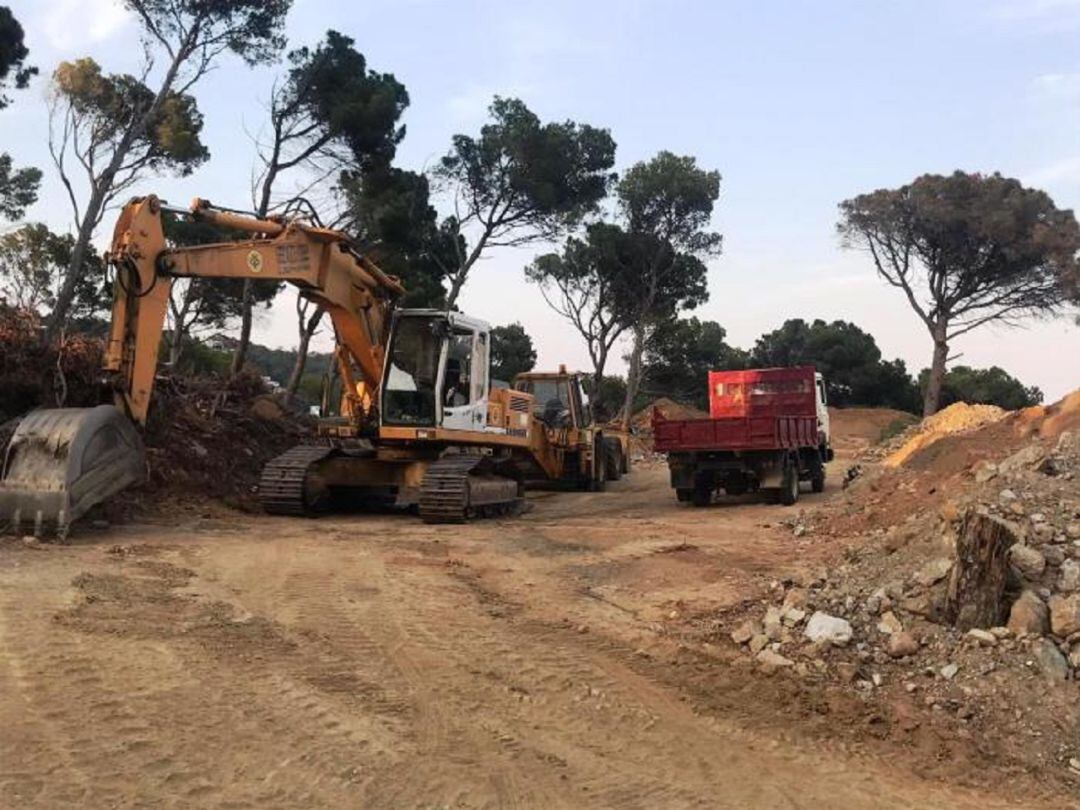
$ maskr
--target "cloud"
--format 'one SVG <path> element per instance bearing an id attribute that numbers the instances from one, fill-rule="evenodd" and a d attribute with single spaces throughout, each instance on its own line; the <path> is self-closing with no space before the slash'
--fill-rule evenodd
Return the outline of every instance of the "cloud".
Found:
<path id="1" fill-rule="evenodd" d="M 129 13 L 117 0 L 52 0 L 48 8 L 41 17 L 38 28 L 51 48 L 66 52 L 77 45 L 99 43 L 112 37 L 129 22 Z"/>

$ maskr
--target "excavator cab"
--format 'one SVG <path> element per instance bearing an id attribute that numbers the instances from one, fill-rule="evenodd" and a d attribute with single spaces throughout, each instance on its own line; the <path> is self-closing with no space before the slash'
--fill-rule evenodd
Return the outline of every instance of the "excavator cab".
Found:
<path id="1" fill-rule="evenodd" d="M 438 428 L 453 430 L 485 431 L 487 425 L 490 327 L 485 323 L 458 313 L 435 310 L 401 310 L 395 315 L 386 361 L 382 390 L 381 422 L 384 426 Z"/>

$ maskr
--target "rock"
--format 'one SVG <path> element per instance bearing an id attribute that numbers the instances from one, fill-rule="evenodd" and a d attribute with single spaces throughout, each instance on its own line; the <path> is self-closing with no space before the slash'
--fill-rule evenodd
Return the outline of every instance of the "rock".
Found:
<path id="1" fill-rule="evenodd" d="M 890 610 L 882 615 L 877 627 L 878 630 L 884 634 L 891 635 L 902 631 L 903 627 L 899 619 Z"/>
<path id="2" fill-rule="evenodd" d="M 776 668 L 790 667 L 795 662 L 767 648 L 760 651 L 756 656 L 756 660 L 767 667 Z"/>
<path id="3" fill-rule="evenodd" d="M 771 606 L 767 610 L 764 619 L 764 633 L 772 640 L 779 640 L 782 634 L 782 613 L 779 607 Z"/>
<path id="4" fill-rule="evenodd" d="M 1012 631 L 1008 627 L 1000 626 L 990 628 L 990 632 L 998 639 L 1003 639 L 1008 638 L 1012 635 Z"/>
<path id="5" fill-rule="evenodd" d="M 1050 624 L 1052 632 L 1057 636 L 1064 638 L 1080 630 L 1080 593 L 1068 596 L 1056 596 L 1052 597 L 1049 604 L 1050 614 Z"/>
<path id="6" fill-rule="evenodd" d="M 793 608 L 801 608 L 805 606 L 807 597 L 806 589 L 794 587 L 787 591 L 784 597 L 782 608 L 786 610 Z"/>
<path id="7" fill-rule="evenodd" d="M 1062 546 L 1050 545 L 1042 548 L 1041 550 L 1046 560 L 1048 565 L 1061 566 L 1067 558 L 1066 551 Z"/>
<path id="8" fill-rule="evenodd" d="M 859 666 L 851 662 L 842 662 L 837 664 L 837 673 L 841 680 L 846 683 L 852 683 L 857 677 L 859 670 Z"/>
<path id="9" fill-rule="evenodd" d="M 973 628 L 967 632 L 966 636 L 975 641 L 981 646 L 990 647 L 996 646 L 998 642 L 997 637 L 990 631 L 978 628 Z"/>
<path id="10" fill-rule="evenodd" d="M 763 632 L 762 634 L 756 635 L 750 640 L 749 645 L 750 651 L 755 654 L 759 652 L 769 644 L 770 640 Z"/>
<path id="11" fill-rule="evenodd" d="M 748 620 L 743 623 L 731 633 L 732 640 L 737 644 L 743 644 L 747 643 L 755 636 L 763 633 L 763 629 L 761 623 L 754 620 Z"/>
<path id="12" fill-rule="evenodd" d="M 1080 522 L 1071 522 L 1065 528 L 1065 533 L 1067 538 L 1071 540 L 1080 540 Z"/>
<path id="13" fill-rule="evenodd" d="M 1056 681 L 1065 681 L 1071 672 L 1068 663 L 1055 644 L 1047 639 L 1043 638 L 1037 640 L 1032 647 L 1032 652 L 1036 666 L 1041 673 L 1048 679 Z"/>
<path id="14" fill-rule="evenodd" d="M 1046 522 L 1046 518 L 1044 514 L 1036 512 L 1038 513 L 1033 513 L 1029 516 L 1029 520 L 1034 524 L 1041 524 Z"/>
<path id="15" fill-rule="evenodd" d="M 997 476 L 998 472 L 996 465 L 988 462 L 981 464 L 975 473 L 975 479 L 977 483 L 985 483 L 991 480 Z"/>
<path id="16" fill-rule="evenodd" d="M 1007 503 L 1015 501 L 1017 498 L 1016 493 L 1007 488 L 1000 491 L 998 498 L 999 501 L 1003 503 Z"/>
<path id="17" fill-rule="evenodd" d="M 793 627 L 799 624 L 806 616 L 806 612 L 797 608 L 789 608 L 783 611 L 782 621 L 785 626 L 789 627 Z"/>
<path id="18" fill-rule="evenodd" d="M 1026 589 L 1012 606 L 1007 624 L 1008 629 L 1017 635 L 1025 634 L 1042 635 L 1049 630 L 1049 612 L 1046 604 L 1032 591 Z"/>
<path id="19" fill-rule="evenodd" d="M 900 606 L 903 610 L 916 615 L 928 618 L 933 617 L 937 611 L 937 605 L 933 597 L 930 593 L 925 593 L 902 600 Z"/>
<path id="20" fill-rule="evenodd" d="M 949 680 L 953 679 L 959 671 L 959 666 L 953 662 L 942 667 L 939 671 L 939 673 L 944 679 Z"/>
<path id="21" fill-rule="evenodd" d="M 1071 667 L 1076 668 L 1080 668 L 1080 644 L 1072 646 L 1068 656 L 1068 662 Z"/>
<path id="22" fill-rule="evenodd" d="M 851 641 L 853 634 L 852 625 L 846 620 L 817 610 L 811 617 L 804 630 L 804 635 L 814 642 L 827 642 L 837 646 L 844 646 Z"/>
<path id="23" fill-rule="evenodd" d="M 1029 444 L 1002 461 L 997 466 L 999 473 L 1005 474 L 1027 468 L 1037 466 L 1042 460 L 1045 454 L 1043 449 L 1038 444 Z"/>
<path id="24" fill-rule="evenodd" d="M 1046 559 L 1040 551 L 1030 546 L 1018 543 L 1010 548 L 1009 552 L 1011 564 L 1025 577 L 1033 580 L 1042 575 L 1046 567 Z"/>
<path id="25" fill-rule="evenodd" d="M 284 417 L 285 413 L 280 404 L 271 397 L 265 395 L 257 398 L 253 401 L 250 407 L 250 413 L 257 418 L 267 421 L 281 421 Z"/>
<path id="26" fill-rule="evenodd" d="M 894 658 L 902 658 L 917 653 L 921 646 L 911 633 L 904 631 L 899 631 L 891 635 L 888 640 L 887 651 L 889 655 Z"/>
<path id="27" fill-rule="evenodd" d="M 1071 559 L 1061 563 L 1060 572 L 1057 584 L 1058 590 L 1065 592 L 1071 592 L 1080 589 L 1080 562 Z"/>
<path id="28" fill-rule="evenodd" d="M 930 561 L 914 574 L 914 580 L 924 587 L 928 587 L 942 580 L 949 574 L 953 564 L 951 559 L 942 557 Z"/>

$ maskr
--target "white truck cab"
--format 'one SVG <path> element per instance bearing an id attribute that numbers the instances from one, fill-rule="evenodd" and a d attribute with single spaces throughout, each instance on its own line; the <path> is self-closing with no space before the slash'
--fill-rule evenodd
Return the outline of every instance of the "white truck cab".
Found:
<path id="1" fill-rule="evenodd" d="M 820 372 L 815 372 L 816 402 L 819 436 L 819 443 L 828 450 L 831 446 L 830 421 L 826 389 L 823 376 Z"/>

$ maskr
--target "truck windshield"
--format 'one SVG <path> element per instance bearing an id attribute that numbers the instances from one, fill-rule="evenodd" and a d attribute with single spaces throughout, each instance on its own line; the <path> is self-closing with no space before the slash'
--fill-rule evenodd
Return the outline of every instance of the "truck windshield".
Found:
<path id="1" fill-rule="evenodd" d="M 420 317 L 407 317 L 398 320 L 394 331 L 384 387 L 382 420 L 385 424 L 434 426 L 436 417 L 436 387 L 442 340 L 433 320 Z"/>

